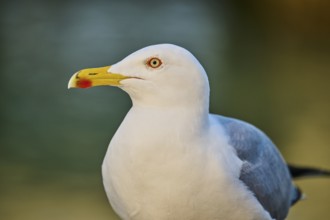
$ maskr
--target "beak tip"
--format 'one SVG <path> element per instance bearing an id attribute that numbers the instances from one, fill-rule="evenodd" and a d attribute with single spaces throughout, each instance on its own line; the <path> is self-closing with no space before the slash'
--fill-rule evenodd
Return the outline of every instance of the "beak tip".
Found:
<path id="1" fill-rule="evenodd" d="M 71 80 L 68 84 L 67 88 L 70 89 L 74 87 L 72 84 Z"/>
<path id="2" fill-rule="evenodd" d="M 77 73 L 73 74 L 73 75 L 70 79 L 68 83 L 67 89 L 68 88 L 69 89 L 77 87 L 76 86 L 76 77 Z"/>

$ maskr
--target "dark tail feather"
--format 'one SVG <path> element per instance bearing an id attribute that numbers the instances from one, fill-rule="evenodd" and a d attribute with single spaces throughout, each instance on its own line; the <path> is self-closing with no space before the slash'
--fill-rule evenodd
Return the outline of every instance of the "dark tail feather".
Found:
<path id="1" fill-rule="evenodd" d="M 291 175 L 293 179 L 297 178 L 306 177 L 322 177 L 320 176 L 330 177 L 330 170 L 319 169 L 317 168 L 305 167 L 290 165 L 288 165 L 289 170 Z"/>

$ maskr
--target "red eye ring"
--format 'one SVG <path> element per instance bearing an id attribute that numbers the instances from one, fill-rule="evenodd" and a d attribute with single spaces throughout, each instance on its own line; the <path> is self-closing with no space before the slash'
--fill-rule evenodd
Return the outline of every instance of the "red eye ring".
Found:
<path id="1" fill-rule="evenodd" d="M 146 64 L 150 67 L 153 68 L 157 68 L 161 66 L 162 65 L 162 61 L 158 58 L 157 57 L 153 57 L 149 59 L 148 60 Z"/>

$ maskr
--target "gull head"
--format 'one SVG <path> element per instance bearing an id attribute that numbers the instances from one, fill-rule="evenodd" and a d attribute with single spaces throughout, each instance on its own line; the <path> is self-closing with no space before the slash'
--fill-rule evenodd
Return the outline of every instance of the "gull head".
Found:
<path id="1" fill-rule="evenodd" d="M 166 107 L 167 106 L 179 106 L 202 105 L 208 105 L 209 95 L 209 84 L 205 71 L 199 62 L 190 52 L 183 48 L 172 44 L 161 44 L 145 47 L 129 55 L 122 60 L 110 66 L 95 68 L 84 69 L 77 72 L 71 77 L 68 86 L 70 88 L 87 88 L 95 86 L 116 86 L 127 92 L 132 99 L 133 105 L 156 106 Z"/>

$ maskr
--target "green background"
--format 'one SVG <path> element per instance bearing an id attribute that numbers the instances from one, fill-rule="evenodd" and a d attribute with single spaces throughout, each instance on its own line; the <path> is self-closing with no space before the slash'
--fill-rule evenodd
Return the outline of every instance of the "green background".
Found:
<path id="1" fill-rule="evenodd" d="M 211 86 L 211 112 L 242 119 L 251 123 L 265 131 L 279 147 L 288 162 L 330 168 L 330 27 L 329 3 L 322 1 L 271 0 L 267 1 L 129 1 L 73 1 L 21 1 L 9 0 L 0 2 L 0 65 L 0 220 L 30 220 L 115 219 L 103 190 L 100 168 L 108 143 L 131 105 L 129 97 L 117 88 L 101 87 L 85 90 L 67 90 L 67 83 L 72 74 L 81 68 L 104 66 L 113 64 L 132 52 L 148 45 L 160 43 L 173 43 L 187 48 L 198 58 L 208 73 Z M 297 183 L 307 195 L 307 199 L 296 205 L 290 212 L 289 220 L 329 219 L 330 179 L 301 179 Z"/>

